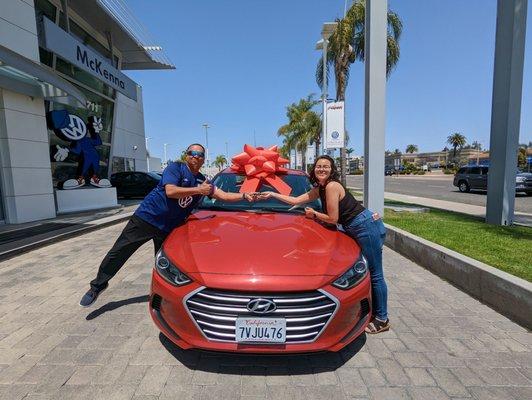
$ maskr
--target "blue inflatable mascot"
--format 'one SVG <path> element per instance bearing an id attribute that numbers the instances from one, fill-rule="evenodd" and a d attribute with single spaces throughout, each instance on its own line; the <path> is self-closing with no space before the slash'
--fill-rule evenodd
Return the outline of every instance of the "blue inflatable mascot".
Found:
<path id="1" fill-rule="evenodd" d="M 109 180 L 99 178 L 99 163 L 100 159 L 96 147 L 103 143 L 99 134 L 103 128 L 102 119 L 93 115 L 88 118 L 87 124 L 79 117 L 73 114 L 69 114 L 66 110 L 59 110 L 57 111 L 51 111 L 48 115 L 48 123 L 50 127 L 60 139 L 70 142 L 70 148 L 57 145 L 53 159 L 58 162 L 63 161 L 68 157 L 69 153 L 77 154 L 78 158 L 77 179 L 69 179 L 62 183 L 62 189 L 75 189 L 84 186 L 86 182 L 85 179 L 90 177 L 90 185 L 97 187 L 111 187 Z"/>

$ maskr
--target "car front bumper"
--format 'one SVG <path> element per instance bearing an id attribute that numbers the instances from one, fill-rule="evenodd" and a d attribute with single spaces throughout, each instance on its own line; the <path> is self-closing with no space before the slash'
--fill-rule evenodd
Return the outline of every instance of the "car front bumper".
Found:
<path id="1" fill-rule="evenodd" d="M 152 284 L 149 305 L 149 312 L 154 322 L 164 335 L 182 349 L 189 349 L 194 348 L 213 351 L 221 351 L 245 353 L 302 353 L 326 351 L 338 351 L 354 340 L 363 332 L 371 317 L 371 288 L 369 274 L 355 287 L 347 291 L 343 291 L 329 285 L 318 290 L 336 301 L 336 307 L 332 316 L 318 336 L 313 341 L 305 342 L 274 344 L 260 344 L 238 343 L 233 340 L 218 340 L 207 337 L 190 312 L 186 300 L 191 296 L 204 288 L 195 282 L 179 287 L 171 285 L 154 270 L 152 276 Z M 284 294 L 277 291 L 276 294 Z"/>

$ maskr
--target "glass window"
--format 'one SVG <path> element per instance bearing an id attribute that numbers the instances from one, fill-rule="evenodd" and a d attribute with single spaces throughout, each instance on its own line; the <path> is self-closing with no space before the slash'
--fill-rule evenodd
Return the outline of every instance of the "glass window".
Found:
<path id="1" fill-rule="evenodd" d="M 135 171 L 135 160 L 130 158 L 125 158 L 125 170 L 128 171 Z"/>
<path id="2" fill-rule="evenodd" d="M 5 218 L 4 215 L 3 204 L 3 200 L 1 186 L 1 176 L 0 179 L 0 222 L 3 222 Z"/>
<path id="3" fill-rule="evenodd" d="M 473 174 L 481 174 L 480 169 L 480 167 L 472 167 L 471 169 L 470 167 L 470 172 L 468 173 Z"/>
<path id="4" fill-rule="evenodd" d="M 98 134 L 102 144 L 96 144 L 86 141 L 68 141 L 63 137 L 58 136 L 53 130 L 49 129 L 50 155 L 52 170 L 52 175 L 54 187 L 68 179 L 76 178 L 83 172 L 80 165 L 84 158 L 84 154 L 92 153 L 95 150 L 99 158 L 98 176 L 102 178 L 108 178 L 109 171 L 110 152 L 112 135 L 111 131 L 114 103 L 81 87 L 78 87 L 86 96 L 92 106 L 88 108 L 77 108 L 58 103 L 51 102 L 47 102 L 47 111 L 58 110 L 67 110 L 69 114 L 77 116 L 87 124 L 90 116 L 94 116 L 102 118 L 103 129 Z M 68 154 L 62 161 L 58 155 L 59 151 L 65 152 L 67 148 Z M 90 138 L 88 131 L 85 138 Z M 90 178 L 86 176 L 85 179 Z"/>
<path id="5" fill-rule="evenodd" d="M 125 165 L 124 158 L 122 157 L 113 157 L 112 168 L 112 173 L 117 173 L 126 171 L 125 170 Z"/>
<path id="6" fill-rule="evenodd" d="M 204 197 L 199 207 L 202 208 L 213 208 L 231 210 L 264 210 L 266 209 L 279 212 L 294 212 L 299 213 L 303 212 L 303 207 L 293 208 L 287 204 L 273 198 L 259 202 L 251 203 L 245 200 L 234 202 L 225 202 L 211 198 Z M 223 173 L 216 176 L 213 182 L 215 186 L 227 192 L 234 193 L 239 192 L 241 186 L 245 179 L 243 175 L 228 173 Z M 291 196 L 298 196 L 312 189 L 311 183 L 306 175 L 280 175 L 281 179 L 292 188 Z M 261 192 L 268 191 L 278 191 L 269 185 L 262 183 L 258 190 Z M 317 209 L 321 209 L 321 203 L 319 199 L 304 205 Z"/>
<path id="7" fill-rule="evenodd" d="M 53 22 L 55 22 L 56 14 L 56 7 L 51 3 L 47 0 L 36 0 L 34 1 L 36 17 L 39 20 L 40 17 L 45 16 Z"/>

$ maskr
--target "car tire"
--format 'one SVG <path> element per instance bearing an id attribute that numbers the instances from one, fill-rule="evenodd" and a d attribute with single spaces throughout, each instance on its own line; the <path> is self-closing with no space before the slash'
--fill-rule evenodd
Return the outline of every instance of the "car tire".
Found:
<path id="1" fill-rule="evenodd" d="M 463 193 L 470 192 L 470 188 L 469 184 L 465 181 L 460 181 L 458 184 L 459 191 Z"/>

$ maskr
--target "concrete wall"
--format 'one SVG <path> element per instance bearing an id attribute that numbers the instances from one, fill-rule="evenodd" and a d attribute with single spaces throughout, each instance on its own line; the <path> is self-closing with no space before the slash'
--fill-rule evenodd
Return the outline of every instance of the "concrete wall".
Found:
<path id="1" fill-rule="evenodd" d="M 31 98 L 27 96 L 0 89 L 0 178 L 2 186 L 1 190 L 4 198 L 5 217 L 7 223 L 20 223 L 35 220 L 55 217 L 55 205 L 53 191 L 44 105 L 43 99 Z M 0 15 L 0 44 L 32 60 L 39 61 L 38 44 L 33 0 L 2 0 L 2 11 Z"/>
<path id="2" fill-rule="evenodd" d="M 137 171 L 147 171 L 147 159 L 144 123 L 142 88 L 137 85 L 137 100 L 136 102 L 123 95 L 118 93 L 115 104 L 115 114 L 112 143 L 112 157 L 122 157 L 135 159 L 135 166 Z M 133 146 L 137 146 L 136 151 Z"/>

